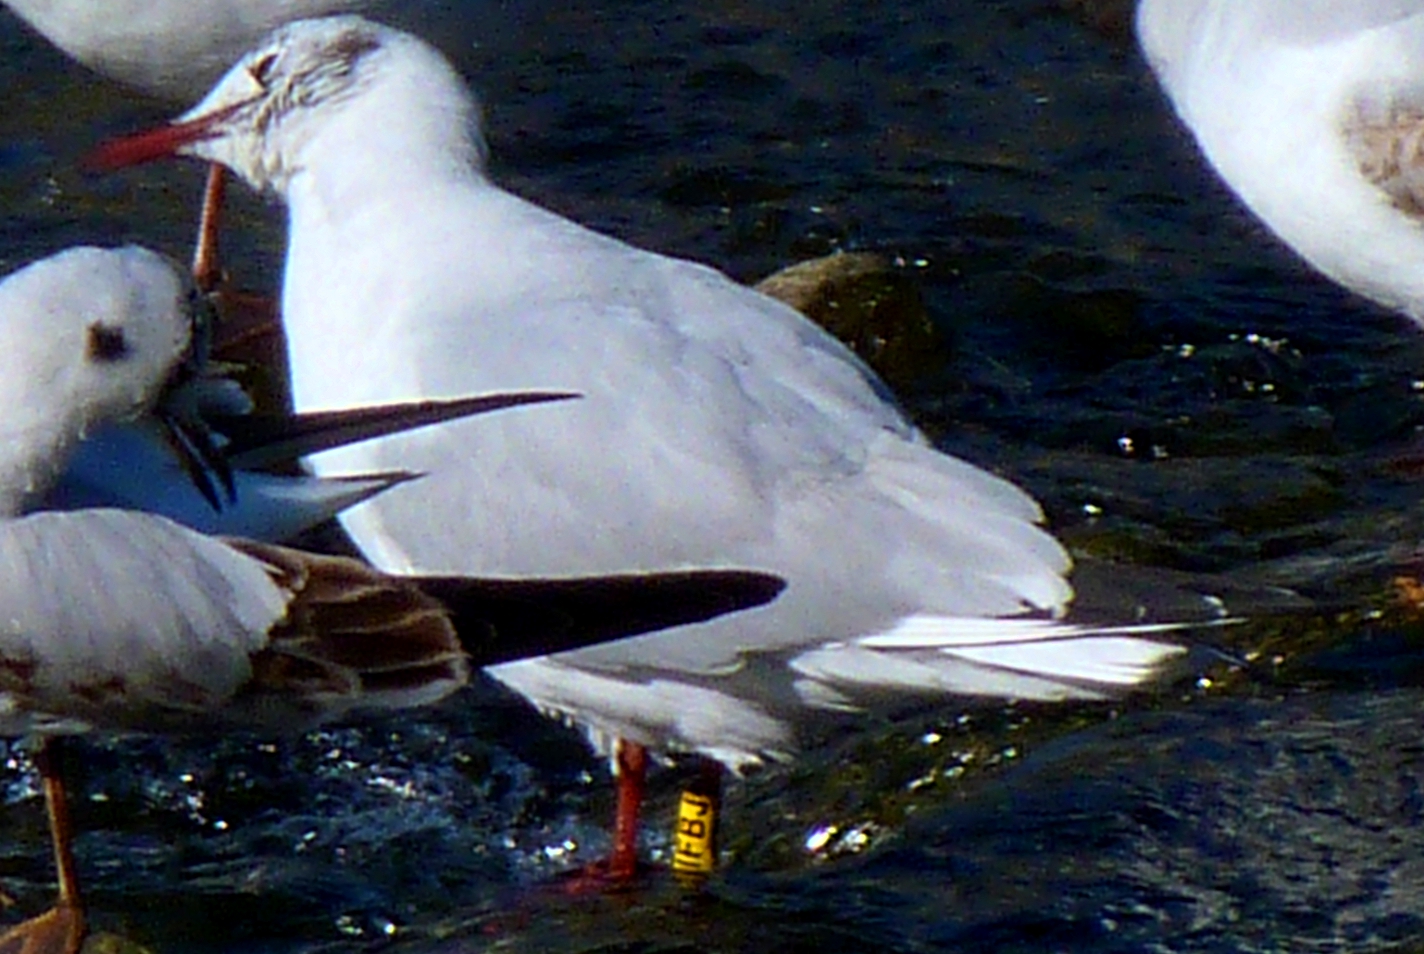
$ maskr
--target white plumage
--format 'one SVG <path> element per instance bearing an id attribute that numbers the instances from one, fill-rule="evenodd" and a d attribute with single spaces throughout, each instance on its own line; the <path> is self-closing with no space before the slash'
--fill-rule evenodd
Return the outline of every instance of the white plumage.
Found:
<path id="1" fill-rule="evenodd" d="M 166 379 L 187 354 L 191 332 L 184 286 L 175 268 L 155 254 L 139 248 L 112 250 L 79 247 L 33 264 L 0 281 L 0 359 L 6 363 L 0 378 L 0 405 L 6 409 L 0 424 L 0 516 L 19 514 L 41 496 L 58 474 L 72 450 L 87 433 L 109 422 L 135 419 L 153 406 Z"/>
<path id="2" fill-rule="evenodd" d="M 129 162 L 181 150 L 228 165 L 252 184 L 287 200 L 291 235 L 282 297 L 297 408 L 309 410 L 501 389 L 554 388 L 584 395 L 573 404 L 434 428 L 317 457 L 318 474 L 410 467 L 428 475 L 418 488 L 398 488 L 345 514 L 345 527 L 375 565 L 395 573 L 574 575 L 703 565 L 766 569 L 788 580 L 788 590 L 767 607 L 559 657 L 498 666 L 491 672 L 544 708 L 569 715 L 599 737 L 695 749 L 736 765 L 788 750 L 794 724 L 813 705 L 845 706 L 864 689 L 885 688 L 1047 698 L 1094 696 L 1143 679 L 1179 647 L 1143 637 L 1082 638 L 1048 624 L 1006 627 L 996 650 L 953 646 L 962 619 L 1061 614 L 1070 598 L 1067 554 L 1042 528 L 1037 503 L 1007 481 L 932 449 L 899 412 L 880 381 L 845 348 L 795 311 L 700 265 L 633 248 L 521 200 L 487 180 L 475 101 L 440 55 L 418 39 L 351 16 L 289 24 L 240 61 L 205 99 L 174 126 L 112 146 L 102 161 Z M 933 649 L 864 643 L 913 619 Z"/>
<path id="3" fill-rule="evenodd" d="M 1424 68 L 1424 4 L 1414 0 L 1142 0 L 1137 16 L 1138 35 L 1148 59 L 1179 114 L 1218 173 L 1256 215 L 1317 269 L 1348 288 L 1424 323 Z"/>
<path id="4" fill-rule="evenodd" d="M 0 681 L 11 700 L 23 699 L 24 707 L 13 706 L 0 730 L 12 736 L 45 726 L 54 715 L 108 710 L 105 727 L 123 726 L 148 709 L 164 708 L 201 726 L 201 716 L 230 702 L 253 675 L 249 657 L 266 647 L 270 630 L 285 617 L 290 599 L 264 565 L 219 541 L 190 532 L 160 518 L 119 510 L 87 510 L 70 513 L 41 513 L 0 523 Z"/>
<path id="5" fill-rule="evenodd" d="M 3 0 L 5 5 L 74 59 L 94 70 L 150 93 L 177 99 L 196 96 L 268 31 L 290 20 L 340 12 L 368 12 L 404 5 L 394 0 L 121 0 Z M 405 5 L 418 5 L 422 0 L 403 0 Z"/>

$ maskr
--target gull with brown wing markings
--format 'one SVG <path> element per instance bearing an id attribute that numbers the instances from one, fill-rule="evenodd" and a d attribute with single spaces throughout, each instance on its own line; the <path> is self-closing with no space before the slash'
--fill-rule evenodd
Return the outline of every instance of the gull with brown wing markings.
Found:
<path id="1" fill-rule="evenodd" d="M 51 737 L 85 731 L 185 731 L 204 725 L 281 728 L 314 723 L 358 710 L 419 705 L 442 697 L 467 682 L 469 664 L 444 607 L 407 582 L 389 578 L 353 560 L 318 556 L 262 544 L 206 537 L 158 516 L 110 509 L 24 514 L 62 470 L 64 459 L 92 428 L 149 414 L 189 356 L 192 336 L 191 299 L 176 266 L 152 252 L 133 247 L 114 250 L 75 248 L 32 265 L 0 282 L 0 393 L 7 411 L 0 432 L 0 613 L 0 731 Z M 59 904 L 51 911 L 0 936 L 0 950 L 74 952 L 85 930 L 59 777 L 45 747 L 40 756 L 60 878 Z"/>
<path id="2" fill-rule="evenodd" d="M 465 685 L 470 668 L 727 613 L 774 598 L 782 584 L 766 574 L 729 572 L 650 574 L 571 580 L 417 580 L 391 577 L 352 559 L 313 554 L 250 540 L 206 536 L 153 514 L 108 508 L 34 512 L 89 431 L 162 416 L 176 431 L 196 425 L 187 402 L 203 362 L 194 352 L 194 299 L 178 267 L 147 249 L 72 249 L 22 269 L 0 282 L 0 399 L 8 410 L 0 422 L 0 620 L 0 733 L 40 737 L 39 758 L 60 880 L 59 902 L 53 910 L 0 935 L 0 951 L 72 954 L 84 938 L 84 923 L 60 775 L 50 751 L 60 737 L 81 732 L 185 732 L 235 728 L 285 734 L 356 712 L 422 706 Z M 569 395 L 491 395 L 399 409 L 400 426 Z M 316 416 L 296 437 L 343 441 L 391 428 L 383 416 L 359 411 Z M 182 444 L 199 455 L 194 471 L 218 462 L 207 439 L 193 434 Z M 424 593 L 422 584 L 440 590 L 440 600 Z"/>
<path id="3" fill-rule="evenodd" d="M 544 708 L 581 724 L 601 747 L 631 754 L 620 766 L 624 792 L 636 793 L 643 747 L 692 750 L 737 768 L 792 751 L 798 724 L 887 695 L 938 693 L 1036 699 L 1100 698 L 1141 683 L 1181 649 L 1139 628 L 1075 628 L 1058 621 L 1071 597 L 1068 554 L 1043 530 L 1039 505 L 1008 481 L 935 450 L 903 416 L 881 381 L 849 351 L 798 313 L 703 266 L 645 251 L 593 232 L 501 189 L 487 176 L 478 107 L 464 82 L 434 49 L 412 36 L 350 16 L 288 24 L 237 63 L 201 103 L 172 125 L 109 146 L 95 160 L 117 166 L 180 152 L 219 162 L 288 203 L 290 230 L 282 306 L 298 411 L 528 387 L 567 389 L 582 395 L 536 429 L 500 419 L 474 429 L 458 422 L 315 457 L 317 474 L 411 466 L 428 475 L 417 491 L 399 487 L 344 514 L 343 523 L 369 559 L 388 572 L 562 576 L 686 566 L 757 567 L 787 580 L 786 591 L 762 608 L 603 647 L 497 667 L 491 673 Z M 625 878 L 637 867 L 632 833 L 619 829 L 611 871 Z"/>

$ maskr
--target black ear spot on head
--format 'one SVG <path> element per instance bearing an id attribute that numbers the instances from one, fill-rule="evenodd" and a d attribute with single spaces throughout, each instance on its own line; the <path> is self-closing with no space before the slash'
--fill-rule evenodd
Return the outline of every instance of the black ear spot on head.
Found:
<path id="1" fill-rule="evenodd" d="M 353 31 L 344 33 L 333 41 L 329 49 L 334 59 L 338 60 L 347 71 L 351 68 L 364 56 L 380 48 L 380 40 L 376 37 L 364 32 Z"/>
<path id="2" fill-rule="evenodd" d="M 90 361 L 101 363 L 112 363 L 127 357 L 130 351 L 122 326 L 109 326 L 97 321 L 90 324 L 88 328 L 86 356 Z"/>

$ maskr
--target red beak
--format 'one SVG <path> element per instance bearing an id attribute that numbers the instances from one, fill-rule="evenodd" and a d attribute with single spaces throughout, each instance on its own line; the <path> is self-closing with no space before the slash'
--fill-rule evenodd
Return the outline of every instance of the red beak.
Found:
<path id="1" fill-rule="evenodd" d="M 136 165 L 176 155 L 183 146 L 219 135 L 216 126 L 247 103 L 238 103 L 193 119 L 118 138 L 102 144 L 81 160 L 81 165 L 87 170 L 105 172 Z"/>

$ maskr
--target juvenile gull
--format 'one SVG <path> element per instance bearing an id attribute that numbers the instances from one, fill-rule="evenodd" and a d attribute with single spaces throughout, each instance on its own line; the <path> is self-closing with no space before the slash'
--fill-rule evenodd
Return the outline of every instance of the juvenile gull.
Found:
<path id="1" fill-rule="evenodd" d="M 0 282 L 0 476 L 0 656 L 0 732 L 43 738 L 100 728 L 111 731 L 189 730 L 204 724 L 275 728 L 314 723 L 359 709 L 386 709 L 435 701 L 467 682 L 468 663 L 444 607 L 407 581 L 392 579 L 355 561 L 200 535 L 158 516 L 108 509 L 24 514 L 59 473 L 65 458 L 91 428 L 148 414 L 190 355 L 190 301 L 181 277 L 168 261 L 147 250 L 79 248 L 33 264 Z M 54 910 L 18 925 L 0 938 L 0 947 L 18 945 L 29 951 L 77 952 L 85 930 L 60 782 L 45 741 L 39 757 L 59 873 L 60 897 Z"/>

